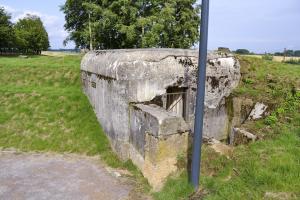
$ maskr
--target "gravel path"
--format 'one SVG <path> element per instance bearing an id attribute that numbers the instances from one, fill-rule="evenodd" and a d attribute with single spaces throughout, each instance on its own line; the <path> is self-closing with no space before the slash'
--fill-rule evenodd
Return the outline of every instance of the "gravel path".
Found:
<path id="1" fill-rule="evenodd" d="M 36 154 L 32 154 L 9 152 L 0 152 L 0 199 L 11 200 L 19 199 L 40 200 L 46 199 L 69 200 L 86 200 L 90 199 L 107 200 L 125 200 L 133 198 L 132 194 L 134 190 L 134 187 L 127 178 L 123 177 L 117 172 L 112 171 L 107 168 L 96 159 L 71 155 Z"/>

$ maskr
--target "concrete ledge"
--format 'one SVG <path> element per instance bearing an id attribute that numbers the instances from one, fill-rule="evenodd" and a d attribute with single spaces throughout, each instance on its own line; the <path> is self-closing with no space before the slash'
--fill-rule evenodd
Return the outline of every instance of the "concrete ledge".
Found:
<path id="1" fill-rule="evenodd" d="M 145 125 L 145 131 L 149 134 L 154 136 L 155 137 L 162 137 L 175 134 L 187 132 L 190 130 L 189 127 L 184 120 L 184 119 L 171 112 L 168 112 L 164 109 L 163 108 L 153 104 L 149 105 L 139 104 L 134 104 L 136 105 L 132 105 L 131 120 L 132 124 L 131 125 L 132 128 L 136 127 L 136 128 L 140 129 L 140 125 Z M 134 122 L 143 120 L 143 123 L 137 124 L 134 123 Z M 139 120 L 136 119 L 137 117 L 142 119 Z M 130 130 L 133 131 L 135 130 Z"/>
<path id="2" fill-rule="evenodd" d="M 154 189 L 158 190 L 162 187 L 166 177 L 177 170 L 177 156 L 181 154 L 187 155 L 189 128 L 183 118 L 165 110 L 159 106 L 153 105 L 136 104 L 131 106 L 130 111 L 130 131 L 132 135 L 131 140 L 132 147 L 130 152 L 130 157 L 135 164 L 137 165 Z"/>
<path id="3" fill-rule="evenodd" d="M 188 143 L 189 133 L 187 132 L 185 133 L 172 135 L 164 139 L 160 139 L 148 134 L 146 136 L 145 159 L 142 171 L 143 174 L 148 180 L 153 189 L 157 191 L 161 189 L 165 182 L 167 177 L 172 173 L 176 172 L 177 170 L 178 155 L 187 155 L 188 147 Z"/>

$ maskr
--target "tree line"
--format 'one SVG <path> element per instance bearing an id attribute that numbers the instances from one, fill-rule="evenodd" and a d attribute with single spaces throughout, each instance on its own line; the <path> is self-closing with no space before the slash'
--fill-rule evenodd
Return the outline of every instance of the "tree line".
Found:
<path id="1" fill-rule="evenodd" d="M 14 25 L 11 20 L 11 15 L 7 13 L 3 7 L 0 7 L 0 53 L 4 54 L 7 53 L 13 53 L 36 54 L 40 54 L 42 50 L 46 50 L 50 47 L 49 42 L 48 34 L 41 20 L 38 16 L 32 15 L 27 15 L 22 19 L 18 20 Z"/>
<path id="2" fill-rule="evenodd" d="M 296 51 L 292 50 L 286 50 L 282 52 L 277 52 L 273 54 L 276 56 L 281 56 L 296 57 L 300 57 L 300 50 L 294 50 Z"/>
<path id="3" fill-rule="evenodd" d="M 265 54 L 277 56 L 281 56 L 294 57 L 300 57 L 300 50 L 286 50 L 282 52 L 275 52 L 274 54 L 270 53 L 265 53 Z M 238 49 L 233 53 L 244 55 L 248 55 L 255 54 L 255 53 L 248 51 L 250 50 L 244 49 Z"/>
<path id="4" fill-rule="evenodd" d="M 102 49 L 137 48 L 161 47 L 172 48 L 189 48 L 195 44 L 198 40 L 199 33 L 200 7 L 196 4 L 197 0 L 137 0 L 133 1 L 129 0 L 67 0 L 61 8 L 65 15 L 65 29 L 70 33 L 65 42 L 74 41 L 77 48 Z"/>

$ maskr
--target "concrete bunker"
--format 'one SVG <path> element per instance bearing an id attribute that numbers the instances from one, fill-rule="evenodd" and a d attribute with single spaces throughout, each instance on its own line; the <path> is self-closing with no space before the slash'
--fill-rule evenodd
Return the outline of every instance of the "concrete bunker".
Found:
<path id="1" fill-rule="evenodd" d="M 112 147 L 123 160 L 130 159 L 137 165 L 154 189 L 159 189 L 162 185 L 164 179 L 171 173 L 177 170 L 176 164 L 178 154 L 187 154 L 188 138 L 193 133 L 197 72 L 198 52 L 194 50 L 172 49 L 133 49 L 127 50 L 93 51 L 86 54 L 82 60 L 81 71 L 84 92 L 88 97 L 93 107 L 99 121 L 110 140 Z M 227 113 L 226 98 L 239 83 L 240 75 L 240 67 L 238 61 L 231 55 L 227 54 L 209 53 L 208 57 L 207 72 L 204 129 L 205 136 L 221 140 L 228 137 L 230 127 L 230 118 Z"/>

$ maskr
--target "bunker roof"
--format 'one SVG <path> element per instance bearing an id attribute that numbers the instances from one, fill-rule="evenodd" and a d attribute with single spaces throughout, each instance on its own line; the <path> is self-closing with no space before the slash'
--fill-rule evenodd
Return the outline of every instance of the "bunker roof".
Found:
<path id="1" fill-rule="evenodd" d="M 105 50 L 91 51 L 86 54 L 82 60 L 81 66 L 81 70 L 97 74 L 114 79 L 119 80 L 124 80 L 143 79 L 155 76 L 158 73 L 165 74 L 167 77 L 167 74 L 171 75 L 172 74 L 176 76 L 176 73 L 181 72 L 183 67 L 183 64 L 179 62 L 181 58 L 193 58 L 193 64 L 197 64 L 198 50 L 184 49 L 158 48 L 154 48 L 150 49 L 127 49 L 109 50 Z M 213 59 L 218 58 L 223 56 L 209 51 L 208 59 Z"/>
<path id="2" fill-rule="evenodd" d="M 109 50 L 89 51 L 84 57 L 81 64 L 81 70 L 117 79 L 121 79 L 125 77 L 129 78 L 132 73 L 138 74 L 143 72 L 147 73 L 147 68 L 155 67 L 162 68 L 167 66 L 160 66 L 158 63 L 166 59 L 168 60 L 167 64 L 169 68 L 178 65 L 178 61 L 175 59 L 169 59 L 167 58 L 186 57 L 198 57 L 198 50 L 180 49 L 164 49 L 160 48 L 158 49 L 131 49 Z"/>

